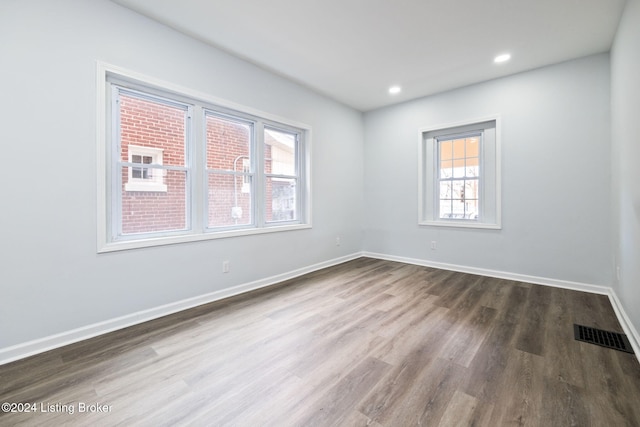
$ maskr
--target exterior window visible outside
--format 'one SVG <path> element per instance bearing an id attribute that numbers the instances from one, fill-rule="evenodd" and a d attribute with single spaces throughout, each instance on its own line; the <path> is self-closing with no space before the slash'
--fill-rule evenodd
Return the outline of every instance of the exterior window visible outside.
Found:
<path id="1" fill-rule="evenodd" d="M 138 167 L 132 167 L 128 168 L 129 173 L 124 190 L 128 192 L 138 191 L 167 192 L 167 185 L 164 184 L 164 174 L 162 170 L 159 171 L 151 169 L 153 165 L 163 165 L 163 149 L 137 146 L 130 144 L 127 147 L 129 163 L 141 165 Z M 128 110 L 121 111 L 121 117 L 124 112 L 126 118 Z"/>
<path id="2" fill-rule="evenodd" d="M 102 222 L 98 251 L 107 251 L 232 236 L 309 227 L 309 153 L 308 140 L 310 129 L 234 110 L 184 94 L 172 86 L 167 91 L 160 85 L 131 79 L 104 69 L 103 101 L 106 108 L 104 115 L 105 138 L 100 150 L 104 155 L 101 170 L 106 172 L 97 178 L 104 186 Z"/>
<path id="3" fill-rule="evenodd" d="M 483 228 L 501 228 L 500 201 L 500 153 L 499 116 L 490 119 L 424 129 L 420 133 L 419 225 Z"/>

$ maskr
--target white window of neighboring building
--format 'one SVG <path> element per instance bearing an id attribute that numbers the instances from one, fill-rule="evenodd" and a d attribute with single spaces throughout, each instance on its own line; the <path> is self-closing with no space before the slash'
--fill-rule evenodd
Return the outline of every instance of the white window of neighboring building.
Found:
<path id="1" fill-rule="evenodd" d="M 167 192 L 167 186 L 164 182 L 164 174 L 162 169 L 153 168 L 153 166 L 161 166 L 163 161 L 163 149 L 137 146 L 129 144 L 127 148 L 128 150 L 128 157 L 129 163 L 133 165 L 128 168 L 128 178 L 125 187 L 125 191 L 136 191 Z M 133 166 L 140 163 L 139 167 Z"/>
<path id="2" fill-rule="evenodd" d="M 420 131 L 420 146 L 419 225 L 483 228 L 501 228 L 500 202 L 500 127 L 499 116 L 456 124 L 425 128 Z"/>

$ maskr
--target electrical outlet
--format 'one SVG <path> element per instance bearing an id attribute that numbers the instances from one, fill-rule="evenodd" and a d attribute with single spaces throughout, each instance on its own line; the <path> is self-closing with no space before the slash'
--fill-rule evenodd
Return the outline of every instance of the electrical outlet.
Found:
<path id="1" fill-rule="evenodd" d="M 434 241 L 431 241 L 431 247 L 430 245 L 431 250 L 436 250 L 437 248 L 437 243 L 434 239 Z"/>
<path id="2" fill-rule="evenodd" d="M 336 237 L 336 246 L 340 246 L 341 244 L 341 239 L 340 237 Z"/>
<path id="3" fill-rule="evenodd" d="M 229 273 L 230 269 L 230 261 L 226 260 L 222 262 L 222 272 L 225 273 Z"/>

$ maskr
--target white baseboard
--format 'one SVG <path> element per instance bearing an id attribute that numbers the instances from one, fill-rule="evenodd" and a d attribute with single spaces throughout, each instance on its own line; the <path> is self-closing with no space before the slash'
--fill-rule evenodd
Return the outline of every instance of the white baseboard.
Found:
<path id="1" fill-rule="evenodd" d="M 4 364 L 57 348 L 148 321 L 205 304 L 254 290 L 266 287 L 315 271 L 352 260 L 361 257 L 363 253 L 355 253 L 274 276 L 244 284 L 149 309 L 53 335 L 5 348 L 0 349 L 0 365 Z"/>
<path id="2" fill-rule="evenodd" d="M 581 291 L 598 294 L 609 295 L 611 289 L 608 287 L 555 279 L 526 275 L 515 273 L 451 264 L 443 263 L 420 259 L 408 258 L 376 253 L 364 252 L 363 256 L 429 267 L 484 276 L 535 284 Z"/>
<path id="3" fill-rule="evenodd" d="M 613 289 L 610 289 L 609 298 L 620 324 L 628 338 L 630 343 L 639 362 L 640 362 L 640 335 L 633 325 L 624 308 Z"/>
<path id="4" fill-rule="evenodd" d="M 608 296 L 617 318 L 632 346 L 636 357 L 640 363 L 640 335 L 629 318 L 616 294 L 612 288 L 608 287 L 554 279 L 519 274 L 444 263 L 435 262 L 426 260 L 409 258 L 369 252 L 363 252 L 362 256 L 423 266 L 466 273 L 536 284 L 586 292 L 604 295 Z"/>

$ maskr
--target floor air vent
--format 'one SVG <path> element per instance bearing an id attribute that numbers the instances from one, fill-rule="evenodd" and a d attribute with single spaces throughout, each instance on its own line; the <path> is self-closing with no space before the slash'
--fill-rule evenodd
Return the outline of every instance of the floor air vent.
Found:
<path id="1" fill-rule="evenodd" d="M 634 352 L 626 336 L 626 335 L 614 332 L 607 331 L 580 325 L 574 324 L 574 336 L 576 340 L 594 344 L 605 347 L 633 354 Z"/>

